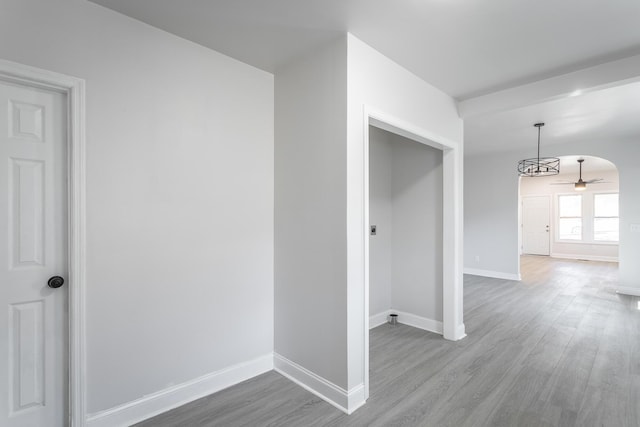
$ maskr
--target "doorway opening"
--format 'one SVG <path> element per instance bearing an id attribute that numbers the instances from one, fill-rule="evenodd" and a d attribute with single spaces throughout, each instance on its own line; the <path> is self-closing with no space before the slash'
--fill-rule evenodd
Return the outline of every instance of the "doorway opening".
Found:
<path id="1" fill-rule="evenodd" d="M 418 128 L 382 112 L 371 110 L 365 107 L 364 114 L 365 123 L 363 143 L 364 161 L 363 179 L 364 183 L 363 193 L 364 205 L 363 218 L 364 256 L 363 260 L 364 292 L 363 310 L 364 314 L 363 330 L 364 346 L 362 370 L 365 402 L 369 395 L 369 336 L 370 324 L 374 325 L 384 317 L 384 313 L 371 313 L 377 317 L 370 317 L 370 243 L 371 225 L 377 225 L 370 221 L 370 130 L 374 129 L 389 132 L 393 138 L 405 137 L 404 144 L 425 145 L 432 155 L 439 153 L 433 158 L 439 160 L 441 168 L 440 192 L 441 196 L 440 214 L 441 224 L 439 235 L 441 242 L 439 249 L 440 253 L 441 280 L 437 287 L 439 291 L 433 291 L 435 295 L 441 295 L 440 302 L 433 302 L 441 307 L 442 319 L 441 323 L 421 316 L 411 317 L 406 315 L 399 320 L 407 323 L 411 321 L 423 328 L 438 331 L 448 340 L 459 340 L 466 336 L 463 320 L 462 291 L 462 164 L 462 150 L 458 143 Z"/>
<path id="2" fill-rule="evenodd" d="M 583 155 L 560 156 L 560 175 L 530 178 L 521 176 L 519 183 L 519 254 L 548 256 L 558 258 L 612 262 L 618 262 L 619 211 L 618 207 L 619 179 L 618 170 L 612 162 L 599 157 Z"/>
<path id="3" fill-rule="evenodd" d="M 398 315 L 397 322 L 442 334 L 442 190 L 442 151 L 370 125 L 369 132 L 369 215 L 370 221 L 369 244 L 369 284 L 370 328 L 384 324 L 391 313 Z"/>
<path id="4" fill-rule="evenodd" d="M 442 334 L 443 287 L 442 224 L 443 196 L 442 151 L 432 147 L 369 125 L 369 293 L 370 329 L 381 327 L 389 330 L 372 333 L 372 339 L 383 334 L 396 331 L 397 326 L 385 326 L 388 320 L 436 333 Z M 381 343 L 374 341 L 372 346 L 379 347 Z M 379 351 L 369 356 L 380 355 Z M 371 372 L 375 375 L 375 364 Z"/>

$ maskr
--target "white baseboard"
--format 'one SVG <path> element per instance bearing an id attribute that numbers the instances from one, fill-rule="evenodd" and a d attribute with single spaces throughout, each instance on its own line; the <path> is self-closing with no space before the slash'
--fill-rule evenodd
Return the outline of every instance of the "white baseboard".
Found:
<path id="1" fill-rule="evenodd" d="M 616 288 L 616 292 L 620 294 L 628 295 L 633 296 L 640 296 L 640 287 L 636 288 L 637 287 L 627 287 L 619 286 Z"/>
<path id="2" fill-rule="evenodd" d="M 443 334 L 443 326 L 442 322 L 401 311 L 392 309 L 390 309 L 371 316 L 369 321 L 370 329 L 377 327 L 387 322 L 388 315 L 392 313 L 398 314 L 398 323 L 407 325 L 428 331 L 440 334 Z"/>
<path id="3" fill-rule="evenodd" d="M 273 358 L 275 371 L 278 372 L 290 380 L 349 415 L 365 403 L 364 389 L 364 385 L 362 384 L 348 391 L 340 387 L 299 365 L 276 353 Z"/>
<path id="4" fill-rule="evenodd" d="M 456 329 L 456 335 L 455 339 L 458 340 L 460 340 L 466 337 L 466 328 L 463 322 L 462 324 L 458 325 Z"/>
<path id="5" fill-rule="evenodd" d="M 398 322 L 407 325 L 421 329 L 439 334 L 443 334 L 443 326 L 442 322 L 427 318 L 415 315 L 410 313 L 399 311 L 393 311 L 398 314 Z"/>
<path id="6" fill-rule="evenodd" d="M 591 255 L 564 254 L 556 253 L 552 253 L 550 256 L 553 258 L 567 259 L 578 260 L 597 261 L 606 262 L 618 262 L 618 258 L 616 257 L 601 256 Z"/>
<path id="7" fill-rule="evenodd" d="M 209 395 L 273 369 L 273 354 L 269 353 L 256 359 L 241 363 L 168 388 L 107 410 L 88 415 L 86 425 L 89 427 L 111 427 L 128 426 L 167 411 L 202 397 Z"/>
<path id="8" fill-rule="evenodd" d="M 510 280 L 519 281 L 521 280 L 521 274 L 516 274 L 500 272 L 487 270 L 468 268 L 464 268 L 464 274 L 474 275 L 479 276 L 493 278 Z"/>
<path id="9" fill-rule="evenodd" d="M 393 310 L 387 310 L 380 313 L 370 316 L 369 321 L 369 329 L 372 329 L 384 324 L 387 323 L 389 314 L 391 314 Z"/>
<path id="10" fill-rule="evenodd" d="M 458 341 L 463 339 L 467 336 L 465 331 L 465 327 L 464 323 L 463 323 L 453 328 L 453 331 L 444 331 L 443 334 L 443 338 L 450 341 Z"/>

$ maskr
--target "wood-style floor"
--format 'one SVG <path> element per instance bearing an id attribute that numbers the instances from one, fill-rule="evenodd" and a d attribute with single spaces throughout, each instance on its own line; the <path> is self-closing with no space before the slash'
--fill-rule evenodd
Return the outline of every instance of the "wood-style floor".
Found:
<path id="1" fill-rule="evenodd" d="M 403 325 L 384 325 L 371 331 L 370 375 L 371 395 L 366 405 L 348 416 L 273 371 L 143 422 L 139 426 L 524 426 L 589 426 L 640 427 L 640 314 L 638 298 L 615 294 L 618 264 L 564 260 L 528 256 L 522 258 L 522 282 L 465 276 L 464 314 L 468 337 L 458 342 L 448 342 L 437 335 Z"/>

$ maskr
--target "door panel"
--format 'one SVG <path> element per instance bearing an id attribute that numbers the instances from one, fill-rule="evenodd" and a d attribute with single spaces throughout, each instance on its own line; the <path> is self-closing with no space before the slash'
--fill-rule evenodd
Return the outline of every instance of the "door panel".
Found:
<path id="1" fill-rule="evenodd" d="M 9 427 L 20 426 L 63 426 L 68 424 L 67 350 L 68 346 L 67 293 L 66 286 L 53 290 L 46 285 L 50 276 L 67 276 L 66 169 L 66 95 L 0 81 L 0 425 Z"/>
<path id="2" fill-rule="evenodd" d="M 8 218 L 11 242 L 10 253 L 10 267 L 14 269 L 24 267 L 44 266 L 44 162 L 11 158 L 9 162 L 9 177 L 8 194 L 9 206 Z"/>
<path id="3" fill-rule="evenodd" d="M 9 336 L 10 394 L 10 413 L 17 414 L 24 410 L 44 405 L 44 331 L 44 302 L 38 301 L 15 304 L 11 304 L 9 310 Z"/>
<path id="4" fill-rule="evenodd" d="M 524 254 L 543 255 L 550 255 L 550 204 L 548 196 L 529 196 L 522 198 L 522 249 Z"/>

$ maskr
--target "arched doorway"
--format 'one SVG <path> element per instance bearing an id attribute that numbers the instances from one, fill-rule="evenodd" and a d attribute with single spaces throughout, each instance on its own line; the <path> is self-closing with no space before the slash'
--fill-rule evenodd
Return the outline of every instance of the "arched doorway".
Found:
<path id="1" fill-rule="evenodd" d="M 608 160 L 588 155 L 573 155 L 560 157 L 560 175 L 530 178 L 522 176 L 519 183 L 519 245 L 520 255 L 539 255 L 559 258 L 614 262 L 618 262 L 618 236 L 619 218 L 618 207 L 619 175 L 616 166 Z"/>

